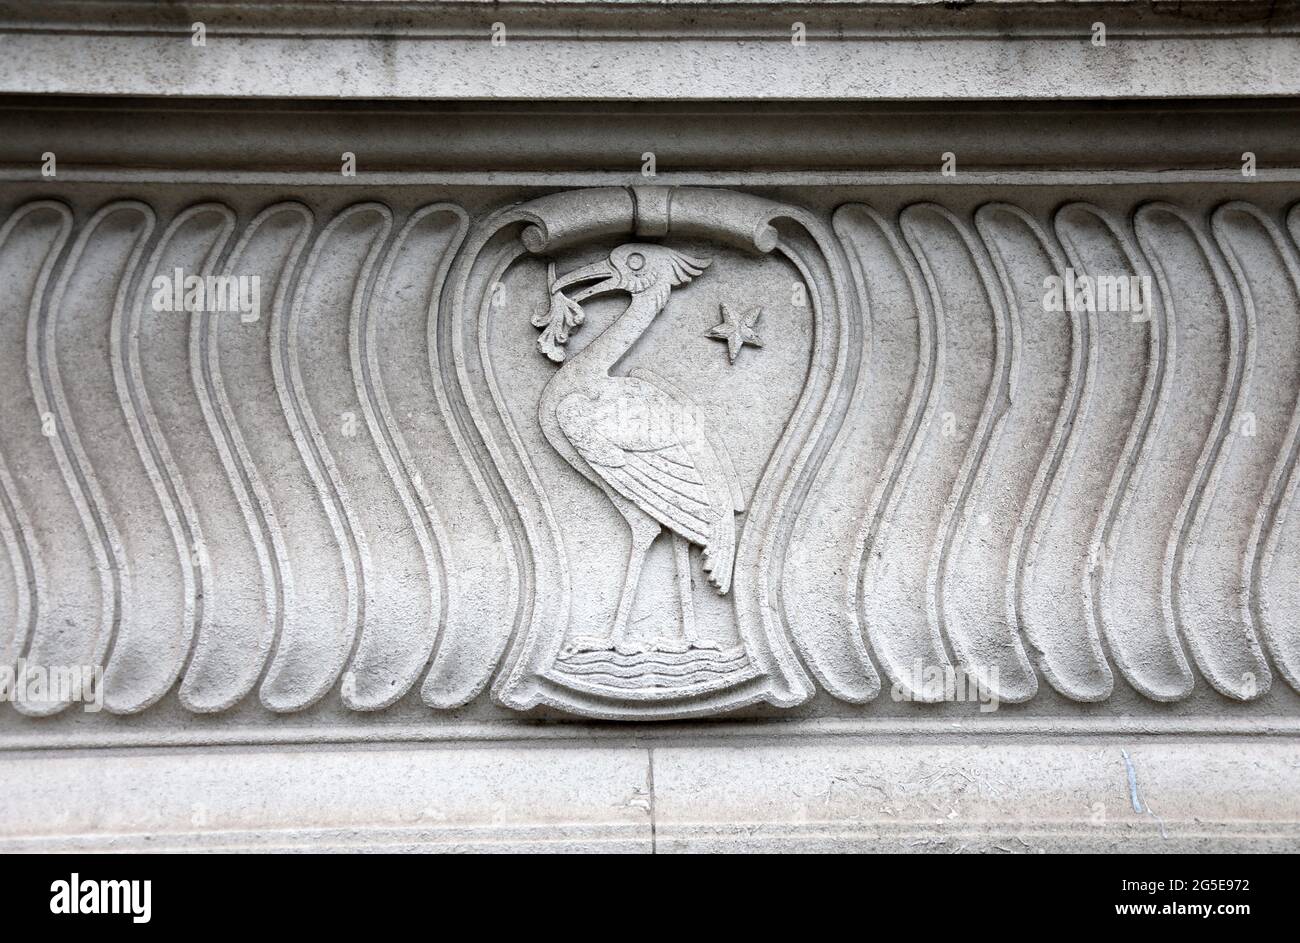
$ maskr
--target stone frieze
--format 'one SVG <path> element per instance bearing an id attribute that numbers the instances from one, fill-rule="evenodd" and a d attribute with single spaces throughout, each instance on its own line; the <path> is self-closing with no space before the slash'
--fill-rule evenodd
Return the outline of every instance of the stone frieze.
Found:
<path id="1" fill-rule="evenodd" d="M 934 677 L 972 679 L 1001 703 L 1106 702 L 1123 689 L 1154 705 L 1202 694 L 1248 705 L 1300 682 L 1297 473 L 1300 379 L 1300 215 L 1286 203 L 1133 201 L 1122 209 L 1066 199 L 1049 212 L 993 200 L 970 211 L 934 202 L 847 201 L 829 211 L 753 193 L 701 186 L 566 189 L 483 212 L 444 200 L 401 209 L 366 200 L 322 213 L 293 198 L 240 209 L 218 202 L 36 200 L 15 206 L 0 229 L 0 579 L 0 659 L 9 666 L 101 665 L 107 712 L 134 715 L 173 697 L 186 713 L 301 712 L 330 699 L 363 713 L 414 703 L 438 713 L 489 698 L 500 706 L 625 720 L 687 718 L 760 705 L 789 709 L 819 695 L 844 704 L 951 699 Z M 187 300 L 186 276 L 230 287 L 228 311 Z M 59 698 L 14 704 L 20 715 L 57 715 L 69 706 Z M 1142 304 L 1108 310 L 1121 287 Z"/>

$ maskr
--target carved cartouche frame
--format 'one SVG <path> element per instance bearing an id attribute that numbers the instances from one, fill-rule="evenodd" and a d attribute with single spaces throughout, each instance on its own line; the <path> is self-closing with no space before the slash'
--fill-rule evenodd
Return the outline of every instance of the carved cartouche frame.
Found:
<path id="1" fill-rule="evenodd" d="M 520 710 L 545 705 L 590 716 L 615 719 L 665 719 L 698 716 L 760 702 L 786 707 L 805 701 L 815 690 L 793 647 L 781 589 L 782 566 L 794 522 L 818 468 L 842 422 L 861 357 L 862 324 L 839 249 L 827 227 L 806 211 L 758 196 L 705 188 L 632 187 L 577 190 L 550 195 L 500 210 L 471 229 L 442 294 L 434 368 L 453 395 L 451 404 L 462 445 L 483 476 L 484 498 L 497 504 L 518 566 L 520 592 L 513 633 L 492 693 L 499 704 Z M 782 253 L 806 282 L 813 328 L 809 372 L 800 396 L 752 497 L 738 542 L 732 598 L 742 644 L 757 671 L 751 678 L 731 687 L 680 700 L 645 699 L 612 689 L 606 694 L 576 690 L 547 676 L 569 631 L 571 575 L 550 499 L 506 409 L 487 343 L 489 318 L 503 315 L 490 305 L 492 290 L 513 263 L 527 254 L 542 256 L 590 242 L 626 237 L 707 239 L 751 253 Z"/>

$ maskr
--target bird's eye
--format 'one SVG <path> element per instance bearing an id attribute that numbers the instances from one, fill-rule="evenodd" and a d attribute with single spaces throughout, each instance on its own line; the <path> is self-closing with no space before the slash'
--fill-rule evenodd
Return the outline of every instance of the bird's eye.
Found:
<path id="1" fill-rule="evenodd" d="M 633 271 L 639 271 L 644 267 L 645 259 L 642 254 L 633 252 L 626 257 L 626 266 Z"/>

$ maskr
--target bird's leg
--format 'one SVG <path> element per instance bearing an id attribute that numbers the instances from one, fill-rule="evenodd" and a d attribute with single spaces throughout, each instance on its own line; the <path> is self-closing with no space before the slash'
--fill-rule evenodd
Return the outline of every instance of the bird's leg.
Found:
<path id="1" fill-rule="evenodd" d="M 655 648 L 660 651 L 675 653 L 685 653 L 693 647 L 696 641 L 695 616 L 691 583 L 689 552 L 689 543 L 677 533 L 671 533 L 674 571 L 681 607 L 681 620 L 678 633 L 675 638 L 661 640 L 655 643 Z"/>
<path id="2" fill-rule="evenodd" d="M 638 654 L 649 649 L 644 643 L 626 637 L 633 605 L 636 598 L 640 575 L 647 552 L 660 530 L 658 524 L 640 524 L 629 521 L 632 534 L 631 547 L 624 584 L 621 592 L 612 630 L 613 647 L 621 654 Z"/>
<path id="3" fill-rule="evenodd" d="M 697 633 L 693 595 L 689 549 L 691 544 L 683 537 L 675 533 L 672 536 L 675 572 L 681 602 L 683 651 L 693 648 L 702 649 L 718 649 L 720 645 L 709 640 L 702 640 Z"/>

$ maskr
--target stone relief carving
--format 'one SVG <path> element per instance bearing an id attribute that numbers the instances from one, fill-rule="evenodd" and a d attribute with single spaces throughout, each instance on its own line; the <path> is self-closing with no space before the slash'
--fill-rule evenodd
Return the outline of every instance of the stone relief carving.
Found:
<path id="1" fill-rule="evenodd" d="M 1075 201 L 1047 216 L 995 202 L 969 214 L 926 202 L 888 214 L 851 202 L 829 217 L 761 196 L 703 188 L 592 188 L 548 195 L 477 217 L 448 202 L 398 216 L 383 203 L 358 203 L 321 220 L 299 202 L 276 203 L 247 218 L 219 202 L 169 212 L 132 199 L 87 209 L 45 199 L 16 207 L 0 229 L 0 412 L 0 657 L 6 665 L 104 664 L 105 706 L 115 714 L 140 713 L 172 693 L 192 713 L 224 712 L 254 697 L 271 712 L 299 712 L 335 692 L 351 710 L 378 711 L 409 695 L 444 710 L 490 694 L 501 705 L 625 719 L 699 716 L 757 703 L 793 707 L 822 689 L 842 702 L 868 703 L 888 684 L 916 701 L 940 698 L 920 677 L 929 667 L 976 675 L 1005 702 L 1031 701 L 1044 685 L 1077 702 L 1105 701 L 1122 682 L 1153 702 L 1184 700 L 1202 681 L 1228 700 L 1257 701 L 1280 678 L 1300 690 L 1296 453 L 1300 436 L 1300 214 L 1235 201 L 1201 212 L 1153 202 L 1125 214 Z M 259 277 L 261 317 L 154 310 L 153 277 L 174 271 Z M 1043 309 L 1043 280 L 1091 271 L 1150 279 L 1143 314 Z M 24 714 L 55 715 L 65 703 L 17 703 Z"/>
<path id="2" fill-rule="evenodd" d="M 762 347 L 763 343 L 756 333 L 757 323 L 762 313 L 762 307 L 758 306 L 739 312 L 733 312 L 725 303 L 720 306 L 721 322 L 709 330 L 705 336 L 713 339 L 725 341 L 729 362 L 734 364 L 743 346 L 748 345 Z"/>
<path id="3" fill-rule="evenodd" d="M 558 319 L 563 324 L 581 300 L 608 291 L 627 291 L 633 300 L 615 322 L 577 356 L 565 363 L 544 389 L 538 415 L 544 434 L 564 459 L 602 491 L 628 523 L 632 549 L 611 630 L 573 639 L 568 645 L 575 654 L 613 650 L 626 657 L 652 652 L 682 653 L 721 649 L 719 643 L 700 637 L 696 629 L 689 554 L 691 543 L 701 547 L 703 573 L 721 596 L 730 590 L 736 543 L 735 514 L 745 509 L 732 459 L 690 397 L 651 370 L 633 370 L 626 378 L 611 373 L 665 306 L 671 289 L 697 278 L 710 263 L 660 246 L 628 244 L 614 250 L 607 261 L 579 268 L 551 284 L 552 310 L 538 345 L 552 360 L 565 360 L 557 345 L 567 341 L 567 335 L 547 336 Z M 664 529 L 671 534 L 676 582 L 681 593 L 681 639 L 640 641 L 629 636 L 631 611 L 647 550 Z M 595 280 L 570 301 L 563 293 L 564 287 Z"/>
<path id="4" fill-rule="evenodd" d="M 607 188 L 544 197 L 489 217 L 468 238 L 441 309 L 450 324 L 460 387 L 487 477 L 498 476 L 499 501 L 524 539 L 523 578 L 532 598 L 493 689 L 500 702 L 519 709 L 544 704 L 601 717 L 665 717 L 697 714 L 757 702 L 796 704 L 813 692 L 799 663 L 781 613 L 772 607 L 786 535 L 816 462 L 829 443 L 822 413 L 844 392 L 836 345 L 852 312 L 832 235 L 804 210 L 728 191 Z M 736 452 L 746 428 L 731 417 L 752 404 L 758 387 L 731 403 L 727 387 L 700 388 L 699 376 L 666 375 L 667 359 L 692 357 L 689 334 L 664 335 L 655 346 L 640 343 L 653 324 L 719 309 L 716 297 L 697 301 L 697 290 L 715 280 L 714 291 L 738 292 L 736 264 L 745 264 L 788 297 L 793 277 L 813 300 L 792 336 L 807 342 L 796 360 L 768 372 L 787 386 L 788 415 L 767 415 L 770 433 Z M 510 274 L 526 269 L 531 255 L 547 259 L 546 287 L 529 315 L 515 309 L 534 304 L 525 286 L 512 283 Z M 596 329 L 583 306 L 609 290 L 630 299 L 606 327 Z M 536 374 L 542 358 L 503 355 L 502 351 L 528 352 L 518 326 L 541 327 L 537 349 L 564 364 L 552 375 Z M 598 257 L 555 278 L 557 255 L 592 249 Z M 604 566 L 610 555 L 585 543 L 595 533 L 606 547 L 627 544 L 626 565 Z M 669 557 L 657 560 L 651 544 L 666 528 Z M 785 219 L 803 234 L 787 242 L 772 223 Z M 645 593 L 647 567 L 656 573 L 658 607 Z M 808 265 L 828 274 L 818 295 Z M 704 277 L 721 271 L 725 251 L 731 280 Z M 695 330 L 694 357 L 710 353 Z M 759 262 L 771 252 L 787 260 L 784 264 Z M 581 351 L 571 350 L 583 333 L 589 337 Z M 663 238 L 662 245 L 625 240 Z"/>

